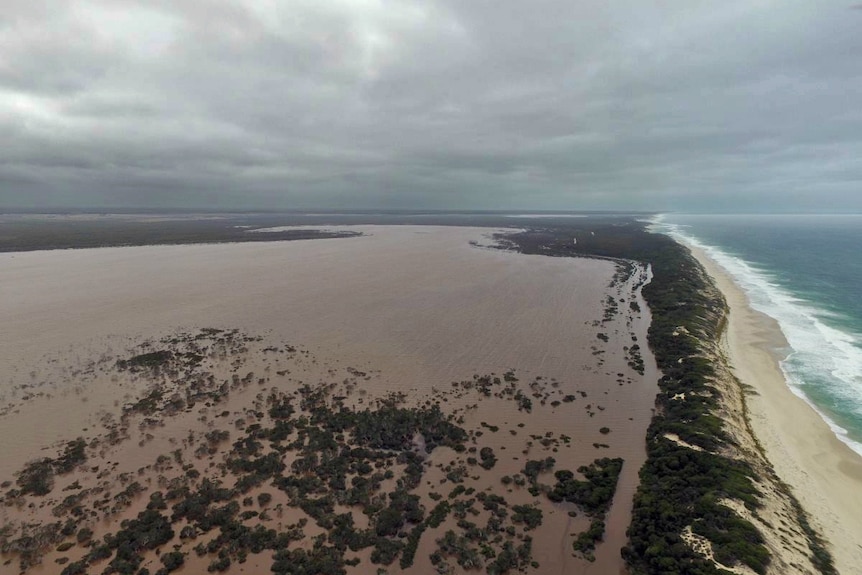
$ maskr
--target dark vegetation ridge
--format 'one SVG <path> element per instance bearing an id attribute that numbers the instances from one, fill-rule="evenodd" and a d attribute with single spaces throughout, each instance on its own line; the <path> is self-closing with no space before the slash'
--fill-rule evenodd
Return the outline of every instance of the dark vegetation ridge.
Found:
<path id="1" fill-rule="evenodd" d="M 728 566 L 744 564 L 758 573 L 765 573 L 772 558 L 757 527 L 719 502 L 728 499 L 740 501 L 756 516 L 761 497 L 755 484 L 758 472 L 748 460 L 731 456 L 737 446 L 724 429 L 719 414 L 722 391 L 714 385 L 717 374 L 708 350 L 718 341 L 728 312 L 723 297 L 688 250 L 668 237 L 647 232 L 642 222 L 621 220 L 582 220 L 571 226 L 536 229 L 499 238 L 503 246 L 529 254 L 615 258 L 639 261 L 650 265 L 654 276 L 642 291 L 653 315 L 648 340 L 663 375 L 659 382 L 660 391 L 656 400 L 656 413 L 647 435 L 648 458 L 641 471 L 627 546 L 622 552 L 632 575 L 726 575 L 730 573 L 695 551 L 682 537 L 686 529 L 710 541 L 716 562 Z M 824 574 L 836 574 L 831 557 L 795 499 L 785 487 L 785 493 L 809 542 L 812 564 Z M 675 435 L 694 449 L 669 439 Z"/>
<path id="2" fill-rule="evenodd" d="M 131 213 L 116 214 L 82 213 L 58 214 L 0 214 L 0 252 L 124 246 L 276 241 L 354 236 L 354 232 L 324 230 L 328 226 L 353 225 L 416 225 L 502 227 L 564 224 L 573 218 L 562 215 L 553 218 L 548 214 L 512 218 L 503 213 L 481 212 L 435 213 L 390 212 L 312 213 Z M 306 228 L 278 232 L 250 233 L 248 230 L 299 225 Z M 608 214 L 592 214 L 589 219 L 620 219 Z"/>
<path id="3" fill-rule="evenodd" d="M 283 218 L 277 219 L 246 216 L 205 217 L 180 219 L 167 217 L 102 217 L 93 216 L 83 219 L 52 217 L 30 218 L 0 218 L 0 252 L 129 246 L 281 241 L 349 237 L 362 235 L 356 232 L 306 228 L 264 233 L 249 233 L 249 229 L 263 227 L 293 225 L 324 225 L 316 221 L 287 221 Z"/>

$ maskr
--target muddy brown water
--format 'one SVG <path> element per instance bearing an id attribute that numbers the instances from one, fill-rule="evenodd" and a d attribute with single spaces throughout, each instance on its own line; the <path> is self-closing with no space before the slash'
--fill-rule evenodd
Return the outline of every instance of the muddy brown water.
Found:
<path id="1" fill-rule="evenodd" d="M 97 428 L 99 419 L 141 392 L 132 382 L 87 376 L 87 365 L 148 339 L 202 327 L 236 328 L 310 349 L 317 360 L 343 369 L 348 366 L 376 373 L 367 383 L 372 396 L 398 390 L 421 397 L 475 375 L 515 369 L 522 379 L 541 376 L 566 393 L 586 392 L 574 403 L 524 414 L 510 403 L 474 415 L 502 430 L 482 437 L 500 458 L 495 475 L 517 473 L 528 457 L 554 455 L 560 468 L 576 468 L 598 457 L 622 457 L 626 461 L 608 521 L 605 542 L 598 547 L 594 564 L 571 555 L 572 533 L 583 528 L 584 518 L 569 519 L 565 508 L 555 509 L 535 536 L 534 555 L 542 573 L 616 573 L 623 567 L 618 551 L 624 543 L 639 468 L 645 458 L 644 439 L 657 389 L 655 365 L 645 346 L 649 318 L 646 305 L 630 284 L 609 288 L 616 266 L 608 261 L 521 255 L 473 246 L 469 242 L 489 243 L 487 228 L 362 226 L 363 238 L 244 244 L 139 247 L 0 254 L 0 348 L 3 357 L 0 366 L 0 479 L 10 478 L 25 462 L 46 452 L 45 448 Z M 520 453 L 527 434 L 568 434 L 574 440 L 554 453 L 534 447 L 528 456 Z M 632 335 L 640 342 L 647 369 L 642 377 L 629 367 L 622 346 L 632 346 Z M 601 325 L 606 295 L 625 299 L 614 319 Z M 433 552 L 433 539 L 424 538 L 417 557 Z M 448 409 L 465 408 L 460 399 L 453 396 Z M 642 313 L 631 312 L 629 300 L 638 300 Z M 596 338 L 599 331 L 608 335 L 607 343 Z M 608 449 L 595 449 L 596 442 L 609 444 Z"/>

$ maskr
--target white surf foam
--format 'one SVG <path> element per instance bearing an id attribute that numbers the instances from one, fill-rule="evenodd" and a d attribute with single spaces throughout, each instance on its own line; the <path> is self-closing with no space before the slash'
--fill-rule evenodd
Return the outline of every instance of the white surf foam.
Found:
<path id="1" fill-rule="evenodd" d="M 862 421 L 862 355 L 858 336 L 827 325 L 823 320 L 831 315 L 828 311 L 818 309 L 812 302 L 800 299 L 781 286 L 769 272 L 717 247 L 706 244 L 690 233 L 687 227 L 667 222 L 660 215 L 651 221 L 650 230 L 668 235 L 675 239 L 700 249 L 728 273 L 747 296 L 752 307 L 776 320 L 790 348 L 779 351 L 787 355 L 780 365 L 790 390 L 811 405 L 841 440 L 862 456 L 862 444 L 850 437 L 847 429 L 835 422 L 833 416 L 804 392 L 805 384 L 816 385 L 836 403 L 841 402 L 853 417 Z"/>

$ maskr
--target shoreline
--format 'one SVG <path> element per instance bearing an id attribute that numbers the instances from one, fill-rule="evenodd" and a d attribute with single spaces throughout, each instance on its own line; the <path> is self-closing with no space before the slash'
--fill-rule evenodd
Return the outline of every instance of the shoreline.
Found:
<path id="1" fill-rule="evenodd" d="M 746 393 L 747 419 L 757 440 L 781 481 L 789 486 L 826 542 L 835 559 L 837 569 L 842 573 L 850 573 L 862 563 L 862 530 L 862 502 L 858 497 L 862 484 L 862 458 L 838 437 L 815 409 L 791 390 L 779 365 L 780 358 L 776 350 L 782 347 L 784 337 L 776 320 L 751 308 L 746 295 L 726 271 L 703 251 L 685 242 L 681 242 L 706 270 L 727 301 L 729 309 L 727 325 L 721 337 L 721 343 L 733 373 L 750 392 Z"/>

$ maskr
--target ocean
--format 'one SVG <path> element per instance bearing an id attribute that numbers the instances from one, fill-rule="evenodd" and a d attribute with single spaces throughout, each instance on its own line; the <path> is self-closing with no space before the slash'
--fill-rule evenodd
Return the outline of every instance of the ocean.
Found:
<path id="1" fill-rule="evenodd" d="M 754 308 L 777 320 L 789 346 L 779 352 L 786 356 L 781 365 L 791 390 L 811 404 L 829 424 L 838 437 L 862 455 L 862 215 L 689 215 L 669 214 L 655 218 L 652 229 L 700 247 L 727 271 L 745 292 Z"/>

